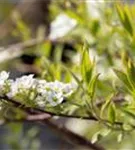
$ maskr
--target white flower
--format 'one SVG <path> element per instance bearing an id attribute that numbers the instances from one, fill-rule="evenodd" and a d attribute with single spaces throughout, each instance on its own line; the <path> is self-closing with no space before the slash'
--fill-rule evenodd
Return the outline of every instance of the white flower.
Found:
<path id="1" fill-rule="evenodd" d="M 42 108 L 45 107 L 46 102 L 44 97 L 38 95 L 35 100 L 36 104 L 40 107 Z"/>
<path id="2" fill-rule="evenodd" d="M 2 71 L 0 74 L 0 81 L 2 79 L 3 80 L 7 80 L 9 77 L 9 73 L 5 71 Z"/>
<path id="3" fill-rule="evenodd" d="M 56 80 L 57 81 L 51 82 L 46 83 L 46 84 L 45 88 L 48 89 L 61 92 L 64 94 L 65 93 L 66 94 L 71 92 L 72 91 L 76 88 L 74 84 L 67 84 L 60 82 Z"/>
<path id="4" fill-rule="evenodd" d="M 29 75 L 27 76 L 22 76 L 21 78 L 17 78 L 15 82 L 17 83 L 19 88 L 25 88 L 26 89 L 33 88 L 37 85 L 33 83 L 36 83 L 34 78 L 32 77 L 35 75 Z"/>
<path id="5" fill-rule="evenodd" d="M 62 103 L 62 102 L 64 99 L 63 94 L 60 92 L 56 93 L 58 92 L 52 91 L 48 91 L 47 93 L 46 100 L 51 104 L 49 105 L 55 106 L 61 103 Z"/>
<path id="6" fill-rule="evenodd" d="M 62 103 L 63 99 L 64 99 L 63 94 L 63 93 L 50 90 L 51 91 L 42 90 L 42 93 L 41 90 L 39 94 L 36 99 L 37 100 L 35 100 L 38 105 L 38 106 L 43 107 L 44 107 L 46 103 L 48 103 L 53 106 L 55 106 L 61 103 Z"/>
<path id="7" fill-rule="evenodd" d="M 45 90 L 46 84 L 47 83 L 46 80 L 37 80 L 37 86 L 36 86 L 38 94 L 39 93 L 41 93 Z"/>
<path id="8" fill-rule="evenodd" d="M 27 76 L 22 76 L 21 78 L 17 78 L 16 80 L 11 82 L 10 91 L 11 92 L 7 93 L 7 96 L 11 98 L 15 96 L 17 94 L 21 92 L 25 91 L 29 89 L 37 87 L 36 86 L 36 82 L 37 84 L 36 79 L 33 78 L 34 75 L 29 75 Z"/>
<path id="9" fill-rule="evenodd" d="M 49 102 L 50 105 L 55 106 L 59 104 L 63 101 L 65 97 L 69 97 L 74 91 L 76 88 L 77 87 L 73 84 L 67 84 L 57 81 L 51 82 L 47 82 L 44 80 L 39 80 L 37 87 L 38 97 L 36 98 L 37 104 L 39 104 L 41 106 L 40 104 L 42 104 L 41 100 L 44 101 L 43 103 L 44 105 L 46 100 L 48 102 Z"/>
<path id="10" fill-rule="evenodd" d="M 75 90 L 77 87 L 77 85 L 72 83 L 73 84 L 65 84 L 64 88 L 63 89 L 63 94 L 67 97 L 71 95 Z"/>
<path id="11" fill-rule="evenodd" d="M 45 80 L 34 79 L 33 76 L 35 75 L 30 75 L 26 76 L 26 75 L 16 79 L 15 81 L 13 80 L 8 79 L 9 75 L 9 73 L 2 71 L 0 74 L 0 89 L 1 91 L 5 90 L 6 92 L 5 93 L 9 98 L 13 98 L 18 95 L 18 97 L 20 93 L 22 97 L 24 95 L 31 94 L 28 92 L 35 92 L 33 97 L 36 96 L 35 100 L 33 100 L 33 104 L 35 102 L 38 106 L 43 107 L 47 104 L 49 103 L 52 106 L 56 106 L 62 103 L 64 99 L 64 98 L 68 97 L 75 91 L 76 87 L 75 85 L 68 83 L 64 83 L 57 81 L 52 82 L 48 82 Z M 7 85 L 6 83 L 8 83 L 8 85 L 9 86 L 4 86 Z M 7 87 L 7 90 L 4 89 Z M 3 94 L 2 91 L 0 94 Z M 6 80 L 7 82 L 5 82 Z"/>
<path id="12" fill-rule="evenodd" d="M 0 74 L 0 90 L 2 90 L 4 86 L 5 82 L 8 78 L 9 77 L 9 73 L 5 71 L 2 71 Z"/>

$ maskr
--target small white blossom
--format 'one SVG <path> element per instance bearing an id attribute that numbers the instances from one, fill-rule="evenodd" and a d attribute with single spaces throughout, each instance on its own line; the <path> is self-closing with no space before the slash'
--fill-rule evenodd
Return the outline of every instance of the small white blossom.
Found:
<path id="1" fill-rule="evenodd" d="M 5 80 L 7 80 L 9 77 L 9 73 L 5 71 L 2 71 L 0 74 L 0 79 Z"/>
<path id="2" fill-rule="evenodd" d="M 0 74 L 0 90 L 3 90 L 4 85 L 6 80 L 8 79 L 9 75 L 9 73 L 5 71 L 2 71 Z"/>
<path id="3" fill-rule="evenodd" d="M 35 84 L 35 79 L 32 77 L 35 75 L 29 75 L 27 76 L 22 76 L 21 78 L 17 78 L 15 82 L 18 84 L 18 87 L 27 89 L 32 88 L 36 87 L 35 86 L 34 82 Z"/>
<path id="4" fill-rule="evenodd" d="M 13 97 L 18 93 L 22 91 L 23 92 L 25 90 L 32 89 L 30 88 L 35 88 L 36 86 L 36 80 L 32 77 L 35 75 L 29 75 L 27 76 L 22 76 L 21 78 L 17 78 L 15 81 L 11 82 L 10 91 L 11 92 L 7 93 L 7 96 L 11 98 Z"/>
<path id="5" fill-rule="evenodd" d="M 37 80 L 37 84 L 36 89 L 37 87 L 37 92 L 40 93 L 44 92 L 46 84 L 47 83 L 46 80 Z"/>
<path id="6" fill-rule="evenodd" d="M 56 93 L 58 92 L 52 91 L 48 91 L 47 94 L 46 100 L 51 104 L 49 105 L 55 106 L 61 103 L 62 103 L 62 102 L 64 98 L 62 93 L 60 92 Z"/>
<path id="7" fill-rule="evenodd" d="M 8 88 L 9 88 L 5 94 L 10 98 L 14 98 L 17 95 L 21 94 L 22 96 L 26 94 L 31 94 L 28 92 L 33 92 L 33 88 L 36 96 L 35 100 L 33 100 L 33 103 L 35 103 L 40 107 L 45 107 L 48 103 L 52 106 L 56 106 L 62 103 L 64 99 L 64 98 L 68 97 L 75 91 L 76 87 L 75 85 L 67 83 L 63 83 L 58 81 L 50 82 L 48 82 L 45 80 L 34 79 L 33 77 L 34 75 L 26 75 L 16 79 L 15 81 L 13 80 L 8 79 L 9 75 L 9 73 L 2 71 L 0 74 L 0 88 L 1 92 L 5 87 L 6 89 L 6 83 L 8 83 Z M 2 92 L 0 93 L 1 95 L 2 93 Z"/>
<path id="8" fill-rule="evenodd" d="M 45 107 L 46 103 L 45 98 L 41 96 L 38 95 L 35 100 L 35 101 L 38 106 L 42 108 Z"/>
<path id="9" fill-rule="evenodd" d="M 47 82 L 43 80 L 39 81 L 39 83 L 37 87 L 37 91 L 40 96 L 37 97 L 36 101 L 38 101 L 38 99 L 42 99 L 44 102 L 45 100 L 51 104 L 49 105 L 55 106 L 61 103 L 63 102 L 61 101 L 63 101 L 65 97 L 69 97 L 74 91 L 76 88 L 77 87 L 73 84 L 67 84 L 57 81 L 51 82 Z M 41 105 L 41 102 L 40 103 Z"/>

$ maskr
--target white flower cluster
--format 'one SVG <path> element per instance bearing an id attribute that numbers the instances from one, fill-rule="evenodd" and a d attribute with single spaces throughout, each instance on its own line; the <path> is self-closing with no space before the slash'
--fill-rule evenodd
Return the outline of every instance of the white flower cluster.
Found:
<path id="1" fill-rule="evenodd" d="M 2 91 L 5 84 L 5 82 L 8 78 L 9 77 L 9 73 L 8 73 L 4 71 L 3 70 L 0 74 L 0 91 Z"/>
<path id="2" fill-rule="evenodd" d="M 26 76 L 26 75 L 16 79 L 15 81 L 13 80 L 8 79 L 10 74 L 5 71 L 2 71 L 0 74 L 0 89 L 1 91 L 5 91 L 6 86 L 5 86 L 8 82 L 9 89 L 7 93 L 3 93 L 10 98 L 14 98 L 15 97 L 19 94 L 25 95 L 29 93 L 32 90 L 34 90 L 36 95 L 34 101 L 38 106 L 43 107 L 47 104 L 49 103 L 52 106 L 57 106 L 57 105 L 62 103 L 64 99 L 65 98 L 71 96 L 71 95 L 75 90 L 77 86 L 75 84 L 65 83 L 67 84 L 58 81 L 52 82 L 48 82 L 45 80 L 41 80 L 33 78 L 34 75 L 30 75 Z"/>

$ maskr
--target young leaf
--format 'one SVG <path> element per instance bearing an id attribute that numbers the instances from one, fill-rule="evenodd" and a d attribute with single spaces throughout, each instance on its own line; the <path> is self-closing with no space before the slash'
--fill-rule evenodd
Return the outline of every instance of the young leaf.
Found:
<path id="1" fill-rule="evenodd" d="M 121 108 L 121 109 L 127 116 L 132 118 L 135 119 L 135 113 L 133 113 L 133 111 L 128 110 L 130 109 L 125 108 Z"/>
<path id="2" fill-rule="evenodd" d="M 70 73 L 75 80 L 78 84 L 79 85 L 81 85 L 82 84 L 80 80 L 73 72 L 69 70 Z"/>
<path id="3" fill-rule="evenodd" d="M 130 84 L 127 76 L 125 73 L 118 70 L 114 69 L 114 71 L 117 76 L 125 85 L 130 92 L 134 89 L 133 88 L 131 84 L 131 82 Z"/>
<path id="4" fill-rule="evenodd" d="M 85 81 L 87 85 L 88 85 L 91 79 L 93 70 L 93 65 L 90 59 L 88 49 L 88 44 L 85 44 L 83 48 L 82 58 L 81 65 L 81 72 L 83 80 Z"/>
<path id="5" fill-rule="evenodd" d="M 104 112 L 109 106 L 114 95 L 115 94 L 113 94 L 109 95 L 109 96 L 103 105 L 102 105 L 100 113 L 100 117 L 103 118 L 104 114 Z"/>
<path id="6" fill-rule="evenodd" d="M 135 68 L 133 63 L 129 58 L 128 62 L 127 73 L 129 80 L 135 90 L 135 77 L 134 79 L 135 75 Z"/>
<path id="7" fill-rule="evenodd" d="M 80 79 L 75 75 L 75 73 L 65 66 L 63 65 L 62 67 L 73 77 L 78 84 L 80 87 L 82 83 Z"/>
<path id="8" fill-rule="evenodd" d="M 124 12 L 125 19 L 124 20 L 124 25 L 125 29 L 129 32 L 132 37 L 133 35 L 133 29 L 131 19 L 131 13 L 129 12 L 129 8 L 127 7 L 125 7 Z"/>
<path id="9" fill-rule="evenodd" d="M 111 123 L 114 123 L 116 119 L 116 109 L 114 103 L 110 103 L 108 110 L 108 118 Z"/>
<path id="10" fill-rule="evenodd" d="M 123 26 L 132 37 L 133 35 L 133 29 L 131 19 L 131 14 L 128 7 L 127 6 L 123 6 L 119 4 L 117 4 L 116 7 L 117 12 L 120 20 Z"/>
<path id="11" fill-rule="evenodd" d="M 92 98 L 93 98 L 95 91 L 97 81 L 100 74 L 98 74 L 94 76 L 92 80 L 91 78 L 91 82 L 90 82 L 88 87 L 88 91 L 90 94 Z"/>

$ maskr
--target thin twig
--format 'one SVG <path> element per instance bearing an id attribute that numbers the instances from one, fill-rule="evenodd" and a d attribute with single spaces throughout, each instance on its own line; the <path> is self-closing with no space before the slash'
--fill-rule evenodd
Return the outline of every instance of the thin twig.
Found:
<path id="1" fill-rule="evenodd" d="M 49 40 L 49 38 L 41 39 L 35 39 L 37 38 L 33 39 L 23 42 L 15 44 L 10 45 L 6 48 L 2 47 L 4 48 L 0 48 L 0 63 L 4 62 L 8 60 L 10 60 L 17 57 L 21 56 L 25 49 L 29 48 L 42 43 Z"/>
<path id="2" fill-rule="evenodd" d="M 54 131 L 60 135 L 64 138 L 70 143 L 78 147 L 84 147 L 88 149 L 99 150 L 104 150 L 104 148 L 96 144 L 91 143 L 90 141 L 79 135 L 71 131 L 63 126 L 59 125 L 55 123 L 51 120 L 48 119 L 50 118 L 46 118 L 46 114 L 44 117 L 44 114 L 40 114 L 36 115 L 27 115 L 27 117 L 26 118 L 18 119 L 6 119 L 5 122 L 2 120 L 3 123 L 18 122 L 23 122 L 21 121 L 26 122 L 24 121 L 31 122 L 37 122 L 43 125 L 47 125 L 49 127 Z"/>
<path id="3" fill-rule="evenodd" d="M 33 109 L 35 113 L 36 110 L 36 112 L 41 113 L 45 113 L 51 115 L 53 117 L 57 116 L 61 117 L 72 118 L 76 118 L 88 120 L 94 121 L 98 121 L 97 118 L 91 115 L 92 116 L 82 116 L 72 115 L 68 115 L 60 113 L 56 114 L 56 113 L 45 110 L 43 110 L 39 108 L 34 108 L 28 107 L 24 105 L 19 102 L 16 101 L 12 99 L 10 99 L 6 96 L 0 96 L 0 99 L 2 99 L 12 103 L 13 104 L 15 104 L 13 105 L 20 108 L 21 110 L 21 107 L 24 111 L 24 108 L 26 112 L 29 112 L 30 109 L 32 113 Z M 122 97 L 116 97 L 112 100 L 116 103 L 117 103 L 125 101 L 126 100 Z M 97 103 L 97 107 L 101 107 L 104 102 L 104 101 Z M 116 124 L 119 124 L 117 121 Z"/>
<path id="4" fill-rule="evenodd" d="M 80 146 L 85 147 L 89 149 L 98 150 L 104 150 L 104 149 L 103 147 L 96 144 L 91 143 L 90 141 L 79 135 L 71 131 L 63 126 L 57 125 L 52 121 L 48 120 L 44 120 L 39 122 L 42 124 L 48 125 L 48 127 L 50 127 L 59 134 L 66 139 L 71 143 L 77 146 Z"/>
<path id="5" fill-rule="evenodd" d="M 124 102 L 125 102 L 125 101 L 124 97 L 120 95 L 121 96 L 116 96 L 112 98 L 112 101 L 116 104 L 120 104 Z M 98 107 L 100 107 L 106 102 L 102 100 L 102 101 L 97 102 L 96 105 Z"/>
<path id="6" fill-rule="evenodd" d="M 51 115 L 53 117 L 57 116 L 61 117 L 72 118 L 77 118 L 81 119 L 90 120 L 97 121 L 97 119 L 93 116 L 82 116 L 72 115 L 60 114 L 62 113 L 56 114 L 56 113 L 45 110 L 40 109 L 38 108 L 34 108 L 28 107 L 24 105 L 19 102 L 16 101 L 12 99 L 10 99 L 6 96 L 0 96 L 0 100 L 1 99 L 5 100 L 13 104 L 14 106 L 19 107 L 19 108 L 24 110 L 25 108 L 25 111 L 29 113 L 29 112 L 33 113 L 32 112 L 34 113 L 36 110 L 36 113 L 45 113 Z"/>
<path id="7" fill-rule="evenodd" d="M 13 103 L 14 105 L 18 107 L 20 105 L 20 108 L 27 112 L 28 115 L 24 118 L 18 119 L 11 119 L 11 120 L 7 118 L 6 122 L 4 123 L 12 121 L 15 121 L 13 122 L 17 121 L 17 122 L 22 121 L 31 121 L 38 122 L 44 125 L 48 125 L 48 127 L 49 127 L 55 131 L 59 134 L 61 135 L 71 143 L 74 145 L 89 148 L 87 149 L 100 150 L 104 150 L 104 148 L 96 144 L 91 143 L 90 141 L 79 135 L 71 131 L 63 126 L 59 125 L 55 123 L 52 120 L 48 119 L 52 116 L 50 116 L 45 113 L 39 114 L 39 110 L 34 110 L 34 108 L 32 109 L 28 108 L 30 109 L 24 107 L 24 105 L 21 105 L 20 103 L 10 99 L 5 96 L 6 97 L 0 97 L 0 99 L 6 100 Z"/>
<path id="8" fill-rule="evenodd" d="M 8 119 L 8 118 L 5 120 L 0 120 L 1 124 L 0 125 L 2 125 L 12 122 L 37 122 L 43 125 L 46 125 L 54 131 L 60 135 L 64 138 L 70 143 L 78 147 L 84 147 L 88 149 L 99 150 L 104 150 L 104 148 L 103 147 L 96 144 L 91 143 L 90 141 L 79 135 L 71 131 L 63 126 L 59 125 L 58 125 L 51 120 L 50 120 L 47 118 L 41 117 L 41 113 L 40 115 L 29 115 L 25 118 L 19 119 Z"/>

